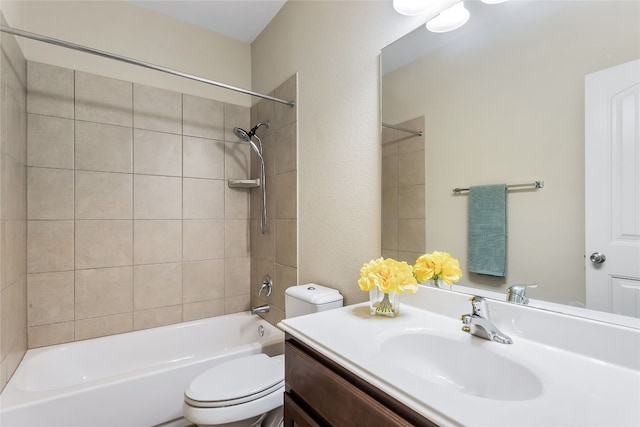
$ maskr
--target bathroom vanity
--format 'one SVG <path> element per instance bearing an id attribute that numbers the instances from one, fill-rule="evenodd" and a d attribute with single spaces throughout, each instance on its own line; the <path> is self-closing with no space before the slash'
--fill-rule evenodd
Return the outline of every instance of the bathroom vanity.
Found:
<path id="1" fill-rule="evenodd" d="M 287 334 L 285 344 L 285 377 L 286 385 L 284 418 L 286 426 L 317 426 L 322 425 L 353 426 L 359 424 L 372 427 L 405 426 L 421 426 L 430 427 L 436 425 L 403 404 L 316 351 Z"/>
<path id="2" fill-rule="evenodd" d="M 286 370 L 285 418 L 287 426 L 343 425 L 356 426 L 374 426 L 551 425 L 577 426 L 594 425 L 623 426 L 640 424 L 640 329 L 600 322 L 493 300 L 488 302 L 493 321 L 499 329 L 514 340 L 511 345 L 479 338 L 463 331 L 460 316 L 471 312 L 469 295 L 422 287 L 418 293 L 402 295 L 400 315 L 394 318 L 370 316 L 366 302 L 320 313 L 283 320 L 278 326 L 286 332 Z"/>

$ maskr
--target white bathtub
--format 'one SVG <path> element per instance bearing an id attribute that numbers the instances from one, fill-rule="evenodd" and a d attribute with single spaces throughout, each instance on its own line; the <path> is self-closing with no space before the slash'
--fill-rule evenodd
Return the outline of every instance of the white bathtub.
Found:
<path id="1" fill-rule="evenodd" d="M 187 384 L 201 372 L 221 362 L 243 355 L 263 352 L 271 355 L 282 354 L 284 333 L 258 317 L 245 312 L 191 322 L 77 342 L 29 350 L 18 368 L 0 396 L 0 423 L 1 427 L 26 426 L 98 427 L 151 426 L 163 424 L 181 425 L 183 393 Z"/>

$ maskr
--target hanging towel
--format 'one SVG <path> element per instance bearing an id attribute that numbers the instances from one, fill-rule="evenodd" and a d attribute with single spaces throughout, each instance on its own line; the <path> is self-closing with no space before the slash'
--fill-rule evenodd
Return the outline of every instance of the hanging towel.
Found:
<path id="1" fill-rule="evenodd" d="M 506 223 L 506 184 L 492 185 L 470 187 L 469 193 L 468 264 L 469 271 L 476 273 L 501 277 L 506 277 L 506 240 L 507 236 Z"/>

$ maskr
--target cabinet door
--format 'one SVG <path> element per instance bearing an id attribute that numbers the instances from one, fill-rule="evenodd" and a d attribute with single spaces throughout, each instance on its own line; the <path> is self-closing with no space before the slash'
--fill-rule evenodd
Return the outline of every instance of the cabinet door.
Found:
<path id="1" fill-rule="evenodd" d="M 313 410 L 313 418 L 324 425 L 340 427 L 348 426 L 355 427 L 412 427 L 418 425 L 433 425 L 422 419 L 417 423 L 411 423 L 396 412 L 397 406 L 392 409 L 384 403 L 363 390 L 352 382 L 356 378 L 345 378 L 345 373 L 339 374 L 316 359 L 319 355 L 312 356 L 288 341 L 285 347 L 285 376 L 288 390 L 295 397 L 296 401 Z"/>
<path id="2" fill-rule="evenodd" d="M 292 399 L 288 393 L 284 393 L 284 427 L 319 427 L 321 426 L 317 423 Z"/>

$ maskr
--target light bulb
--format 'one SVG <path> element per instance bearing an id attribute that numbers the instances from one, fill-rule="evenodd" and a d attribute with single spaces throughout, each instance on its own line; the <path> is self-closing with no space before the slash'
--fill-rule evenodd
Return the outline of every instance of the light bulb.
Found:
<path id="1" fill-rule="evenodd" d="M 429 1 L 423 0 L 393 0 L 393 6 L 396 11 L 400 14 L 410 16 L 419 15 L 425 12 L 430 8 Z"/>
<path id="2" fill-rule="evenodd" d="M 437 16 L 426 23 L 426 27 L 430 31 L 438 33 L 446 32 L 454 30 L 460 27 L 466 23 L 470 17 L 470 13 L 464 6 L 463 1 L 460 2 L 449 8 L 443 11 Z"/>

